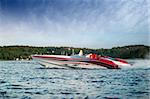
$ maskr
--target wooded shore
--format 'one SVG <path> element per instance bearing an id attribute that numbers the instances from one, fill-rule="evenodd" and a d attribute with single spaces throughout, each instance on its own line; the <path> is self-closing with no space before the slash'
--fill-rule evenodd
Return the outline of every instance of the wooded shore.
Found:
<path id="1" fill-rule="evenodd" d="M 150 50 L 150 46 L 142 45 L 130 45 L 128 46 L 118 47 L 114 47 L 110 49 L 106 49 L 102 48 L 98 49 L 82 48 L 68 47 L 43 47 L 25 46 L 0 46 L 0 60 L 32 60 L 31 55 L 38 54 L 56 55 L 70 55 L 73 54 L 71 53 L 78 54 L 79 50 L 81 50 L 82 49 L 85 54 L 95 53 L 96 54 L 104 56 L 108 56 L 116 58 L 116 57 L 125 59 L 129 59 L 142 58 L 140 59 L 148 58 L 150 55 L 149 56 Z"/>

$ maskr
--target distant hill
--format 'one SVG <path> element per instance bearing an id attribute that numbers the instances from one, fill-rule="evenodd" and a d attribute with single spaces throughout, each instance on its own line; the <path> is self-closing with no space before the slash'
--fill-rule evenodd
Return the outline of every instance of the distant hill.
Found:
<path id="1" fill-rule="evenodd" d="M 31 59 L 31 55 L 38 54 L 45 54 L 64 55 L 71 55 L 73 51 L 76 54 L 78 54 L 79 50 L 82 49 L 85 54 L 93 53 L 104 56 L 116 57 L 121 58 L 128 59 L 143 58 L 141 59 L 148 58 L 149 56 L 150 50 L 150 46 L 140 45 L 130 45 L 128 46 L 118 47 L 114 47 L 110 49 L 102 49 L 104 48 L 98 49 L 81 48 L 68 47 L 41 47 L 25 46 L 1 46 L 0 49 L 0 60 L 16 60 L 25 59 L 29 60 Z"/>

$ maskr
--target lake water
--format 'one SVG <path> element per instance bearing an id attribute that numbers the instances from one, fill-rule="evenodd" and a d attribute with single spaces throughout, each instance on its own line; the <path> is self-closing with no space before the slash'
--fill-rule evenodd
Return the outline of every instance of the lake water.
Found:
<path id="1" fill-rule="evenodd" d="M 135 62 L 134 68 L 118 69 L 120 70 L 104 69 L 91 70 L 81 69 L 83 70 L 75 69 L 77 70 L 72 69 L 66 70 L 68 69 L 47 69 L 41 68 L 42 66 L 38 64 L 33 61 L 0 61 L 0 99 L 55 99 L 66 99 L 64 98 L 71 99 L 115 99 L 150 99 L 150 62 L 147 60 L 131 60 Z"/>

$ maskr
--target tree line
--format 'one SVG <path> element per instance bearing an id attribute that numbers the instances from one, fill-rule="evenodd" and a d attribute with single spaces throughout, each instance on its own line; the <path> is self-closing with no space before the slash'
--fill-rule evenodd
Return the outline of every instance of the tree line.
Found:
<path id="1" fill-rule="evenodd" d="M 150 46 L 140 45 L 131 45 L 127 46 L 119 47 L 114 47 L 110 49 L 106 49 L 102 48 L 98 49 L 82 48 L 66 47 L 43 47 L 25 46 L 0 46 L 0 60 L 13 60 L 28 59 L 28 60 L 32 59 L 31 56 L 32 55 L 39 54 L 43 55 L 42 54 L 52 55 L 50 54 L 57 55 L 71 55 L 72 53 L 77 54 L 78 54 L 81 49 L 82 49 L 85 54 L 89 54 L 92 53 L 97 54 L 103 56 L 108 56 L 116 58 L 116 57 L 126 59 L 131 59 L 140 58 L 145 59 L 143 58 L 148 58 L 150 51 Z"/>

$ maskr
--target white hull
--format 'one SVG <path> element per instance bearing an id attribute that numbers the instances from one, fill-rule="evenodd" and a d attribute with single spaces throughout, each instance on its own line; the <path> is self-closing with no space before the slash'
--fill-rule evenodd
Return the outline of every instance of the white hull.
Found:
<path id="1" fill-rule="evenodd" d="M 108 57 L 101 57 L 101 56 L 99 57 L 95 54 L 92 55 L 94 56 L 89 55 L 85 56 L 76 55 L 72 56 L 56 55 L 36 55 L 32 56 L 32 58 L 45 67 L 52 68 L 82 68 L 95 69 L 100 68 L 117 69 L 127 67 L 131 67 L 131 65 L 127 62 L 121 59 L 115 58 L 117 59 L 115 59 Z"/>
<path id="2" fill-rule="evenodd" d="M 64 61 L 52 60 L 38 59 L 40 58 L 37 59 L 33 59 L 35 60 L 40 64 L 45 67 L 48 68 L 75 68 L 79 69 L 77 68 L 90 69 L 96 69 L 101 68 L 105 69 L 106 68 L 98 65 L 97 65 L 81 62 L 67 61 Z"/>

